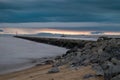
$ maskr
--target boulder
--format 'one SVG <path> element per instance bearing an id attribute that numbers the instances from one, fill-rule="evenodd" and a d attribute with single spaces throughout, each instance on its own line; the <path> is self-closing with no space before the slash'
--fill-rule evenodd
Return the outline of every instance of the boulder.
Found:
<path id="1" fill-rule="evenodd" d="M 93 77 L 95 77 L 95 75 L 91 74 L 86 74 L 83 78 L 83 79 L 87 79 Z"/>
<path id="2" fill-rule="evenodd" d="M 111 79 L 112 80 L 120 80 L 120 74 L 116 76 Z"/>
<path id="3" fill-rule="evenodd" d="M 108 68 L 104 69 L 104 76 L 105 80 L 110 80 L 112 78 L 113 72 L 113 67 L 114 65 L 110 62 L 108 62 L 106 63 L 107 67 Z"/>
<path id="4" fill-rule="evenodd" d="M 109 66 L 105 69 L 104 70 L 105 74 L 104 78 L 105 76 L 105 80 L 110 80 L 112 77 L 117 75 L 120 74 L 120 68 L 119 70 L 120 66 L 119 64 L 114 65 L 112 62 L 107 62 L 106 65 Z"/>
<path id="5" fill-rule="evenodd" d="M 91 67 L 96 71 L 96 75 L 99 76 L 104 76 L 104 71 L 100 65 L 96 64 L 95 64 Z"/>
<path id="6" fill-rule="evenodd" d="M 114 65 L 112 69 L 112 75 L 114 76 L 120 74 L 120 68 L 119 70 L 120 66 L 120 65 Z"/>
<path id="7" fill-rule="evenodd" d="M 98 60 L 99 58 L 99 62 L 103 62 L 106 61 L 111 58 L 111 55 L 109 53 L 103 52 L 104 53 L 100 54 Z"/>
<path id="8" fill-rule="evenodd" d="M 47 72 L 49 73 L 56 73 L 60 72 L 59 68 L 58 67 L 54 67 Z"/>
<path id="9" fill-rule="evenodd" d="M 97 63 L 98 61 L 98 59 L 99 55 L 97 54 L 92 54 L 90 58 L 90 62 L 93 63 Z"/>
<path id="10" fill-rule="evenodd" d="M 120 60 L 116 59 L 117 58 L 113 58 L 112 57 L 111 62 L 116 65 L 120 65 Z"/>

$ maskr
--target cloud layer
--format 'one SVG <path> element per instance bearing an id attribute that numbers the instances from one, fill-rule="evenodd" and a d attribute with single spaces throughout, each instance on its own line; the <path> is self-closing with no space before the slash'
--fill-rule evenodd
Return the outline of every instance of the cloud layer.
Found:
<path id="1" fill-rule="evenodd" d="M 0 29 L 0 32 L 2 32 L 4 31 Z"/>
<path id="2" fill-rule="evenodd" d="M 27 28 L 42 29 L 43 28 L 56 29 L 71 30 L 75 30 L 79 31 L 77 30 L 82 31 L 115 31 L 120 32 L 120 23 L 110 23 L 96 22 L 33 22 L 29 23 L 2 23 L 0 24 L 0 28 Z"/>
<path id="3" fill-rule="evenodd" d="M 98 31 L 100 32 L 94 31 L 80 31 L 68 30 L 54 29 L 44 29 L 46 28 L 42 29 L 37 29 L 33 28 L 35 29 L 29 28 L 0 28 L 2 30 L 4 30 L 4 32 L 0 32 L 0 34 L 17 34 L 15 33 L 20 34 L 32 34 L 45 33 L 59 34 L 63 34 L 72 35 L 120 35 L 120 32 L 102 32 Z"/>
<path id="4" fill-rule="evenodd" d="M 0 21 L 1 23 L 6 22 L 14 22 L 12 23 L 18 22 L 16 23 L 23 22 L 106 22 L 119 23 L 120 21 L 120 0 L 0 0 Z"/>

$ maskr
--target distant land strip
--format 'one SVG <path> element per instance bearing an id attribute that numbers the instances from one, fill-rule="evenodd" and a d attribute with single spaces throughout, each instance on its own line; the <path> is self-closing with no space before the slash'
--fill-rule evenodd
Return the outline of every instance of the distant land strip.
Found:
<path id="1" fill-rule="evenodd" d="M 73 39 L 68 39 L 64 38 L 66 39 L 62 38 L 51 38 L 47 37 L 49 38 L 45 37 L 35 37 L 21 36 L 14 36 L 14 37 L 28 40 L 37 42 L 42 43 L 50 44 L 53 45 L 61 47 L 64 47 L 68 49 L 75 48 L 75 47 L 78 48 L 83 48 L 84 47 L 86 43 L 91 42 L 96 42 L 94 41 L 87 40 Z"/>

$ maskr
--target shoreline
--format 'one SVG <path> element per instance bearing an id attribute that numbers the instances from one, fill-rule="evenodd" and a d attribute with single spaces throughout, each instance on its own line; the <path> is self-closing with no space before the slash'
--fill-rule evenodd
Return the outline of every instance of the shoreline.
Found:
<path id="1" fill-rule="evenodd" d="M 39 64 L 32 68 L 16 72 L 13 73 L 0 76 L 0 79 L 7 80 L 21 80 L 19 79 L 26 80 L 87 80 L 85 79 L 90 80 L 119 80 L 119 76 L 120 70 L 119 71 L 120 63 L 120 53 L 119 55 L 120 49 L 120 40 L 118 37 L 117 39 L 113 38 L 101 37 L 95 42 L 88 42 L 84 44 L 84 47 L 80 48 L 77 47 L 73 48 L 72 48 L 66 52 L 66 54 L 61 55 L 54 58 L 50 60 L 43 62 L 45 64 Z"/>
<path id="2" fill-rule="evenodd" d="M 1 37 L 0 40 L 0 45 L 1 49 L 0 50 L 1 50 L 0 55 L 0 70 L 1 74 L 9 72 L 9 73 L 11 72 L 20 70 L 32 67 L 43 62 L 44 61 L 48 59 L 50 60 L 53 57 L 58 56 L 62 54 L 66 54 L 64 53 L 68 50 L 67 49 L 59 47 L 46 44 L 41 43 L 37 43 L 32 41 L 20 39 L 13 37 Z"/>
<path id="3" fill-rule="evenodd" d="M 31 61 L 27 62 L 26 64 L 28 64 L 26 66 L 23 67 L 24 66 L 21 67 L 16 69 L 11 69 L 7 71 L 0 72 L 0 77 L 2 75 L 12 74 L 12 73 L 20 72 L 20 71 L 23 71 L 28 69 L 33 68 L 37 66 L 50 65 L 51 64 L 52 65 L 54 63 L 55 58 L 56 58 L 62 55 L 56 55 L 56 56 L 52 56 L 52 57 L 42 57 L 42 58 L 37 58 L 36 59 L 34 58 L 35 59 L 31 58 Z M 25 64 L 24 62 L 23 64 Z M 20 66 L 21 64 L 19 64 Z M 63 54 L 62 54 L 63 55 Z"/>
<path id="4" fill-rule="evenodd" d="M 95 73 L 91 68 L 90 66 L 82 67 L 78 70 L 71 70 L 66 67 L 68 66 L 61 66 L 60 69 L 61 71 L 58 73 L 53 74 L 49 74 L 47 73 L 48 71 L 52 66 L 53 65 L 44 65 L 40 66 L 37 66 L 24 70 L 16 72 L 10 73 L 11 74 L 0 75 L 0 79 L 3 80 L 79 80 L 77 79 L 83 80 L 83 76 L 87 74 L 92 74 L 94 75 Z M 96 78 L 92 78 L 89 80 L 103 80 L 103 77 L 97 77 Z"/>

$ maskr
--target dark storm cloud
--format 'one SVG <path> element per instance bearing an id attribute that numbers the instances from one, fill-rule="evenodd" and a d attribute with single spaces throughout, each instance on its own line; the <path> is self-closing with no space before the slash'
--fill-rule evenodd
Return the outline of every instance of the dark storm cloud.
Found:
<path id="1" fill-rule="evenodd" d="M 0 22 L 120 22 L 120 0 L 0 0 Z"/>
<path id="2" fill-rule="evenodd" d="M 2 32 L 4 31 L 0 29 L 0 32 Z"/>
<path id="3" fill-rule="evenodd" d="M 85 31 L 83 30 L 88 31 L 115 31 L 120 32 L 120 24 L 118 23 L 110 23 L 96 22 L 31 22 L 29 23 L 1 23 L 0 26 L 2 28 L 8 28 L 6 27 L 13 28 L 38 28 L 36 29 L 45 28 L 51 28 L 56 29 L 71 30 L 81 30 Z"/>

